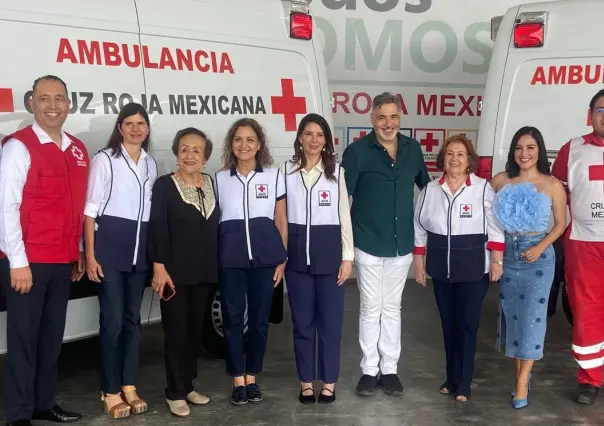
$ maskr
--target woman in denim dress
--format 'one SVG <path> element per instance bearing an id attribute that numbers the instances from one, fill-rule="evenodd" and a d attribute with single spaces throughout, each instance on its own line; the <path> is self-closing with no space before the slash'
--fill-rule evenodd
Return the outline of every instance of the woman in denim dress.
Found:
<path id="1" fill-rule="evenodd" d="M 528 393 L 530 386 L 530 374 L 534 361 L 542 358 L 546 327 L 548 300 L 555 270 L 555 254 L 552 245 L 564 231 L 566 224 L 566 194 L 562 183 L 551 176 L 544 141 L 540 131 L 533 127 L 524 127 L 516 132 L 511 143 L 506 170 L 493 178 L 492 185 L 497 192 L 494 203 L 494 213 L 500 225 L 506 232 L 506 244 L 503 263 L 503 274 L 499 282 L 499 315 L 497 339 L 498 349 L 507 356 L 515 359 L 515 387 L 512 404 L 516 409 L 528 406 Z M 552 210 L 554 218 L 553 228 L 548 232 Z"/>

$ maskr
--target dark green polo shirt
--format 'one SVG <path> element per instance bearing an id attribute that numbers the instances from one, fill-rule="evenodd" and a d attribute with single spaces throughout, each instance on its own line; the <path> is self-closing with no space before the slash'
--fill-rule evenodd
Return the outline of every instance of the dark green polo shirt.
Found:
<path id="1" fill-rule="evenodd" d="M 421 189 L 430 182 L 420 145 L 417 141 L 398 133 L 397 161 L 393 161 L 384 147 L 378 141 L 374 130 L 372 132 L 347 147 L 342 158 L 342 165 L 345 170 L 345 177 L 348 190 L 353 199 L 351 210 L 354 244 L 357 248 L 373 256 L 386 257 L 402 256 L 412 252 L 414 245 L 413 206 L 414 202 L 414 185 Z"/>

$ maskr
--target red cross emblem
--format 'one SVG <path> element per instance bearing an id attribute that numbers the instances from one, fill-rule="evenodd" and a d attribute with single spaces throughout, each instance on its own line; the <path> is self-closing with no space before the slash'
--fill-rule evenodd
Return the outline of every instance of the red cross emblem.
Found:
<path id="1" fill-rule="evenodd" d="M 267 188 L 266 185 L 262 184 L 258 184 L 255 188 L 256 188 L 256 198 L 268 198 Z"/>
<path id="2" fill-rule="evenodd" d="M 330 191 L 324 190 L 323 191 L 319 191 L 319 206 L 331 206 Z"/>
<path id="3" fill-rule="evenodd" d="M 281 79 L 282 96 L 271 96 L 271 104 L 273 114 L 284 114 L 285 130 L 288 131 L 297 131 L 296 116 L 299 114 L 305 114 L 307 111 L 305 97 L 298 97 L 294 95 L 293 80 L 291 79 Z"/>
<path id="4" fill-rule="evenodd" d="M 604 184 L 604 164 L 602 165 L 595 165 L 589 166 L 588 170 L 589 180 L 592 181 L 603 181 Z"/>
<path id="5" fill-rule="evenodd" d="M 74 157 L 78 160 L 83 160 L 84 155 L 83 153 L 77 146 L 73 145 L 72 144 L 71 151 Z"/>
<path id="6" fill-rule="evenodd" d="M 434 147 L 438 146 L 439 142 L 439 140 L 434 138 L 434 133 L 432 133 L 428 132 L 427 134 L 426 132 L 426 138 L 424 138 L 420 139 L 420 144 L 426 147 L 426 152 L 432 152 Z"/>
<path id="7" fill-rule="evenodd" d="M 472 205 L 470 204 L 461 204 L 460 214 L 460 218 L 471 218 L 472 216 Z"/>

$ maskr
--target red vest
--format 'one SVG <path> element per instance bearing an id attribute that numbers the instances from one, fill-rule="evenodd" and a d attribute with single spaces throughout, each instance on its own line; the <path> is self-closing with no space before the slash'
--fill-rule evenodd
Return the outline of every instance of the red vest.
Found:
<path id="1" fill-rule="evenodd" d="M 31 163 L 23 190 L 23 195 L 20 211 L 20 218 L 23 240 L 27 257 L 29 263 L 69 263 L 79 259 L 79 242 L 82 235 L 88 176 L 89 160 L 86 147 L 80 140 L 68 134 L 72 143 L 64 153 L 55 143 L 41 143 L 30 125 L 3 139 L 2 144 L 14 137 L 24 144 L 31 156 Z"/>

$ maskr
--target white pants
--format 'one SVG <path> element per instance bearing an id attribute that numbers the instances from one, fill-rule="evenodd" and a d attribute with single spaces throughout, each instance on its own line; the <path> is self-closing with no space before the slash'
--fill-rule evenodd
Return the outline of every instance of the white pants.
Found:
<path id="1" fill-rule="evenodd" d="M 380 372 L 384 374 L 396 374 L 401 348 L 401 305 L 402 295 L 409 269 L 413 259 L 412 254 L 394 257 L 376 257 L 355 248 L 355 259 L 357 270 L 357 280 L 360 293 L 360 311 L 359 340 L 363 355 L 361 366 L 363 374 L 375 376 Z"/>

